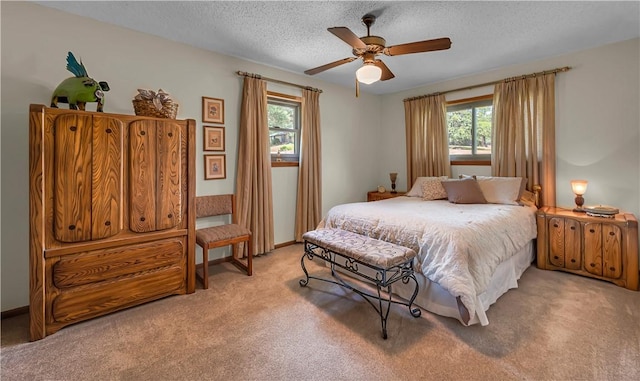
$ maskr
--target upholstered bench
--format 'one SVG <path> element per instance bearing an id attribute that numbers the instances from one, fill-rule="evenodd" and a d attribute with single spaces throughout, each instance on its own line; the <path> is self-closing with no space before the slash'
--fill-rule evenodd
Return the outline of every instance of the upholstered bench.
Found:
<path id="1" fill-rule="evenodd" d="M 340 285 L 354 291 L 365 299 L 380 314 L 383 338 L 387 340 L 387 331 L 386 324 L 390 309 L 392 303 L 406 305 L 413 317 L 418 317 L 422 314 L 419 308 L 411 308 L 418 292 L 418 285 L 413 270 L 413 261 L 417 254 L 414 250 L 391 243 L 340 229 L 318 229 L 304 234 L 304 253 L 301 259 L 301 266 L 306 278 L 299 281 L 301 286 L 307 286 L 311 278 Z M 315 257 L 319 258 L 330 264 L 331 272 L 336 281 L 309 275 L 304 263 L 305 257 L 311 260 Z M 377 295 L 371 294 L 342 279 L 336 272 L 336 267 L 341 268 L 376 286 Z M 395 298 L 392 293 L 392 284 L 399 280 L 406 284 L 412 279 L 415 284 L 415 288 L 412 296 L 408 302 Z M 377 306 L 371 300 L 378 300 Z M 382 292 L 387 293 L 386 298 Z"/>

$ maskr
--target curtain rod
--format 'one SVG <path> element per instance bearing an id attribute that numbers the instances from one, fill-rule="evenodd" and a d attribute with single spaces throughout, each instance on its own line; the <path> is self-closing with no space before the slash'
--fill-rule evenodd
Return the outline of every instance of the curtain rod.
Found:
<path id="1" fill-rule="evenodd" d="M 515 80 L 529 78 L 549 74 L 555 74 L 559 72 L 566 72 L 572 68 L 566 65 L 565 67 L 539 72 L 524 75 L 513 77 L 506 78 L 499 80 L 484 83 L 440 92 L 437 92 L 430 94 L 406 98 L 403 100 L 404 102 L 418 99 L 435 95 L 439 95 L 448 93 L 453 92 L 467 90 L 485 86 L 497 84 L 503 82 L 507 82 Z"/>
<path id="2" fill-rule="evenodd" d="M 253 78 L 262 79 L 266 81 L 297 87 L 299 88 L 317 92 L 321 93 L 324 92 L 320 89 L 288 82 L 270 78 L 262 76 L 258 74 L 251 73 L 239 71 L 235 73 L 240 76 L 252 77 Z"/>

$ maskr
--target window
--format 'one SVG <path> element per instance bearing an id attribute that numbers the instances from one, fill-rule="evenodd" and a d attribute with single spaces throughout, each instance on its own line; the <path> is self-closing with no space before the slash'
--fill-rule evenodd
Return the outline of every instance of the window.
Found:
<path id="1" fill-rule="evenodd" d="M 456 161 L 477 161 L 486 162 L 491 160 L 492 113 L 493 107 L 492 96 L 483 96 L 485 97 L 474 98 L 450 104 L 447 108 L 447 124 L 449 144 L 449 153 L 452 163 Z"/>
<path id="2" fill-rule="evenodd" d="M 300 124 L 301 102 L 300 98 L 276 93 L 268 92 L 267 105 L 270 146 L 272 163 L 285 162 L 298 162 L 300 149 Z"/>

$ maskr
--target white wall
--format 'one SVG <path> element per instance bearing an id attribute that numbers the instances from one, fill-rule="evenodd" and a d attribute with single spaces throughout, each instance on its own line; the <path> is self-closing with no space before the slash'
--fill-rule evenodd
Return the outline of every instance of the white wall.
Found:
<path id="1" fill-rule="evenodd" d="M 179 104 L 178 119 L 196 119 L 197 159 L 197 195 L 228 193 L 235 192 L 238 129 L 242 79 L 235 74 L 238 70 L 257 73 L 269 77 L 322 89 L 320 98 L 323 166 L 323 211 L 339 203 L 365 200 L 367 190 L 375 188 L 376 169 L 372 164 L 377 152 L 369 147 L 376 146 L 379 127 L 378 115 L 371 110 L 379 110 L 380 100 L 378 96 L 363 94 L 355 99 L 353 90 L 265 66 L 214 53 L 30 3 L 18 2 L 1 2 L 1 142 L 2 212 L 1 253 L 1 311 L 28 305 L 28 110 L 31 103 L 49 105 L 52 92 L 61 81 L 73 75 L 66 70 L 66 52 L 71 51 L 82 60 L 91 76 L 100 81 L 107 81 L 112 89 L 106 95 L 105 113 L 133 114 L 132 99 L 139 88 L 167 90 Z M 223 180 L 203 180 L 201 96 L 225 99 L 227 178 Z M 294 240 L 293 227 L 297 181 L 297 168 L 274 168 L 275 243 Z M 88 110 L 95 110 L 95 104 L 87 104 Z"/>
<path id="2" fill-rule="evenodd" d="M 385 142 L 380 161 L 385 164 L 378 173 L 379 182 L 388 179 L 389 168 L 398 169 L 400 182 L 399 190 L 406 187 L 406 160 L 403 99 L 414 96 L 449 90 L 559 67 L 570 66 L 572 70 L 556 75 L 557 205 L 570 207 L 574 205 L 570 184 L 571 179 L 582 178 L 589 181 L 585 199 L 586 205 L 601 204 L 612 205 L 640 217 L 640 114 L 640 38 L 525 64 L 511 66 L 467 77 L 451 80 L 382 97 L 382 127 L 381 136 Z M 447 100 L 461 99 L 493 93 L 493 85 L 481 88 L 446 94 Z M 474 167 L 452 168 L 453 174 L 487 171 L 489 167 Z"/>

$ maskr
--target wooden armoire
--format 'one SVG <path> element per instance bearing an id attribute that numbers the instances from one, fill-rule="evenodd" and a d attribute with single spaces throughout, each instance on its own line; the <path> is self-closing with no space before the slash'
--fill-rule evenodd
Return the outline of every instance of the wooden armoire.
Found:
<path id="1" fill-rule="evenodd" d="M 55 332 L 64 326 L 174 294 L 194 293 L 195 287 L 195 208 L 195 120 L 165 119 L 51 108 L 40 105 L 30 105 L 29 156 L 30 183 L 29 187 L 30 247 L 29 259 L 30 315 L 30 340 L 37 340 Z"/>

